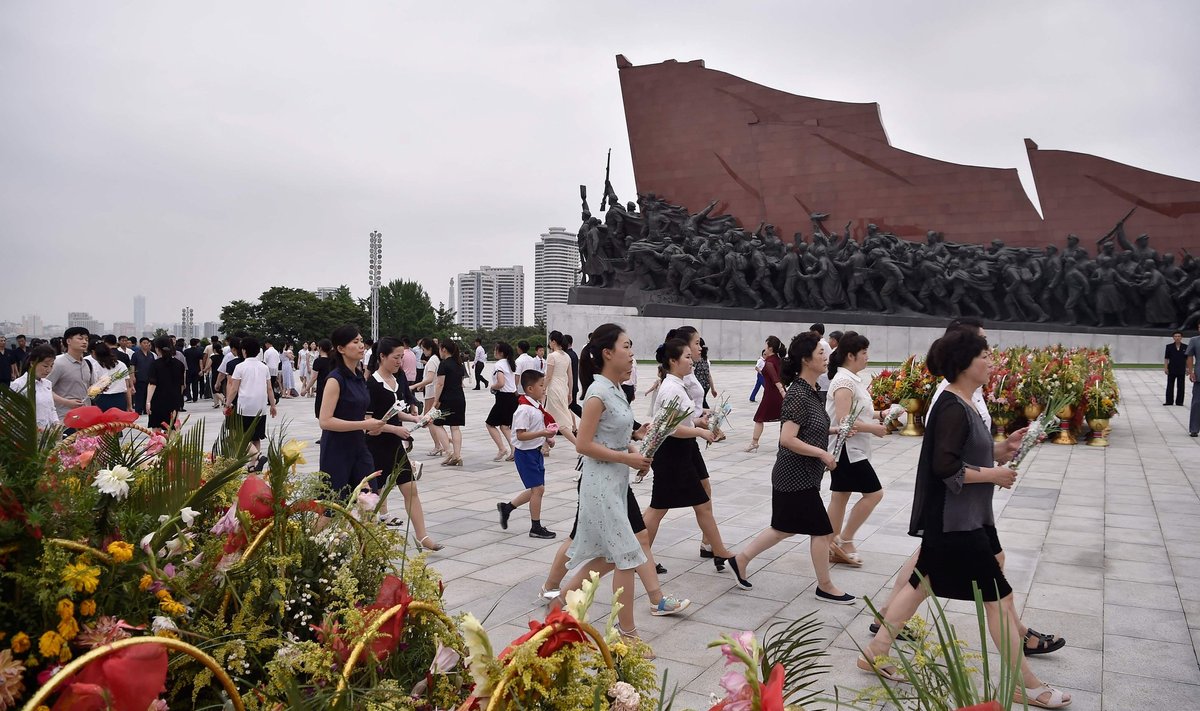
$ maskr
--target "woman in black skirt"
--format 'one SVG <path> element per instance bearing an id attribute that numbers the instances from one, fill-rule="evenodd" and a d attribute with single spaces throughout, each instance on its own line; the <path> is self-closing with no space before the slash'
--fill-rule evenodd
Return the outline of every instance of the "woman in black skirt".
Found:
<path id="1" fill-rule="evenodd" d="M 485 421 L 487 429 L 499 451 L 492 461 L 513 461 L 510 432 L 513 416 L 518 406 L 517 383 L 516 384 L 514 350 L 510 344 L 502 341 L 496 344 L 494 352 L 495 365 L 489 389 L 495 395 L 495 402 Z"/>
<path id="2" fill-rule="evenodd" d="M 758 555 L 793 535 L 810 535 L 810 553 L 817 580 L 815 595 L 818 600 L 838 604 L 855 604 L 856 598 L 832 584 L 828 559 L 833 530 L 820 496 L 821 480 L 826 469 L 835 470 L 838 465 L 826 448 L 828 435 L 834 432 L 815 387 L 818 377 L 826 371 L 827 359 L 817 334 L 809 331 L 792 338 L 782 370 L 782 382 L 788 383 L 781 410 L 781 426 L 777 458 L 772 474 L 772 516 L 770 525 L 729 561 L 741 587 L 749 590 L 753 585 L 742 576 L 752 560 Z"/>
<path id="3" fill-rule="evenodd" d="M 1016 691 L 1016 701 L 1043 708 L 1062 708 L 1070 703 L 1070 696 L 1044 684 L 1032 672 L 1017 641 L 1022 638 L 1017 618 L 1002 611 L 1011 604 L 1012 590 L 995 555 L 1001 550 L 993 516 L 992 500 L 995 487 L 1012 488 L 1018 473 L 1006 466 L 993 466 L 995 459 L 992 437 L 972 403 L 974 391 L 988 382 L 992 356 L 986 339 L 971 330 L 954 329 L 934 343 L 925 362 L 934 376 L 944 376 L 950 384 L 931 408 L 918 464 L 909 534 L 923 539 L 913 575 L 895 596 L 886 613 L 886 621 L 857 662 L 859 668 L 893 679 L 900 678 L 896 667 L 877 665 L 875 660 L 888 653 L 893 641 L 893 630 L 900 630 L 929 594 L 960 600 L 973 600 L 976 586 L 981 594 L 990 632 L 998 648 L 1007 634 L 1013 668 L 1019 665 L 1024 680 Z"/>
<path id="4" fill-rule="evenodd" d="M 854 544 L 856 534 L 883 497 L 882 486 L 870 461 L 871 438 L 888 436 L 888 432 L 881 422 L 883 413 L 872 409 L 872 398 L 861 375 L 868 363 L 869 340 L 852 330 L 843 335 L 830 358 L 828 372 L 830 383 L 825 409 L 836 428 L 855 406 L 862 409 L 853 427 L 858 432 L 848 437 L 840 454 L 837 468 L 831 472 L 831 495 L 828 513 L 835 535 L 830 552 L 830 562 L 861 567 L 862 561 Z M 845 521 L 846 510 L 851 494 L 856 492 L 862 495 Z M 830 435 L 829 450 L 833 450 L 836 435 Z"/>
<path id="5" fill-rule="evenodd" d="M 660 524 L 669 509 L 692 507 L 698 525 L 712 548 L 714 562 L 719 570 L 724 568 L 724 561 L 733 554 L 724 546 L 713 512 L 711 499 L 702 482 L 702 474 L 708 476 L 697 440 L 711 442 L 714 438 L 701 409 L 695 406 L 683 379 L 692 375 L 693 366 L 691 349 L 685 340 L 672 337 L 657 349 L 656 358 L 666 373 L 655 395 L 655 414 L 673 401 L 692 412 L 663 442 L 653 457 L 653 485 L 650 505 L 643 514 L 650 542 L 654 541 Z"/>
<path id="6" fill-rule="evenodd" d="M 400 490 L 418 547 L 438 551 L 442 547 L 427 536 L 423 510 L 415 482 L 414 467 L 405 450 L 405 442 L 411 443 L 412 437 L 409 431 L 403 427 L 403 422 L 420 422 L 421 418 L 408 412 L 406 404 L 411 398 L 408 382 L 401 368 L 403 348 L 398 339 L 383 337 L 375 344 L 369 368 L 374 371 L 367 381 L 370 396 L 369 413 L 376 418 L 382 418 L 398 404 L 402 407 L 395 415 L 387 420 L 379 432 L 365 438 L 376 468 L 381 474 L 370 481 L 372 492 L 382 494 L 390 478 L 395 477 L 395 486 Z M 403 525 L 402 519 L 387 516 L 386 498 L 379 510 L 381 518 L 390 525 Z"/>
<path id="7" fill-rule="evenodd" d="M 466 371 L 459 359 L 459 349 L 457 343 L 447 338 L 440 346 L 440 362 L 437 373 L 437 393 L 433 408 L 446 413 L 433 424 L 449 427 L 450 452 L 441 466 L 462 466 L 463 462 L 461 455 L 462 437 L 461 429 L 465 422 L 465 394 L 463 388 L 463 381 Z"/>

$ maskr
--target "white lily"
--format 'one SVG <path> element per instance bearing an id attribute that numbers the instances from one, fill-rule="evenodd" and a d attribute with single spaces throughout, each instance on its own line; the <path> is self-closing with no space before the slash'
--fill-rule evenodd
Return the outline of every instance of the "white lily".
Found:
<path id="1" fill-rule="evenodd" d="M 180 517 L 184 524 L 186 526 L 190 527 L 199 514 L 199 512 L 189 507 L 184 507 L 180 512 Z"/>
<path id="2" fill-rule="evenodd" d="M 486 697 L 492 692 L 492 682 L 488 675 L 487 665 L 494 659 L 494 654 L 487 634 L 479 620 L 467 612 L 460 624 L 465 642 L 470 653 L 467 659 L 468 669 L 475 684 L 473 694 L 477 697 Z"/>
<path id="3" fill-rule="evenodd" d="M 110 495 L 118 500 L 122 500 L 128 495 L 133 477 L 132 471 L 123 466 L 118 466 L 111 469 L 102 469 L 97 474 L 93 485 L 102 493 Z"/>

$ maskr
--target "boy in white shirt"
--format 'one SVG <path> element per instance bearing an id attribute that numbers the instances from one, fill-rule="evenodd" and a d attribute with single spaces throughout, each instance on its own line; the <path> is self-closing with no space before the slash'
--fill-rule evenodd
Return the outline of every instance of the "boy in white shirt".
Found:
<path id="1" fill-rule="evenodd" d="M 557 426 L 552 417 L 540 405 L 545 396 L 544 375 L 535 369 L 528 369 L 519 377 L 525 394 L 518 398 L 519 405 L 513 416 L 511 439 L 514 459 L 518 473 L 526 490 L 510 501 L 497 503 L 502 529 L 507 530 L 509 518 L 512 512 L 526 502 L 530 505 L 531 525 L 530 538 L 553 539 L 557 534 L 542 526 L 540 518 L 545 479 L 544 458 L 542 452 L 542 446 L 553 447 Z"/>
<path id="2" fill-rule="evenodd" d="M 256 457 L 261 452 L 260 441 L 266 437 L 265 415 L 268 406 L 272 418 L 277 416 L 276 404 L 273 390 L 271 386 L 272 378 L 268 365 L 258 358 L 260 347 L 257 339 L 249 336 L 241 339 L 241 351 L 244 359 L 235 366 L 231 375 L 227 396 L 229 402 L 236 402 L 236 415 L 241 417 L 243 431 L 252 432 L 250 445 Z M 256 465 L 251 468 L 257 469 Z"/>
<path id="3" fill-rule="evenodd" d="M 516 346 L 519 354 L 515 361 L 515 376 L 517 383 L 517 390 L 519 394 L 525 393 L 521 386 L 522 378 L 522 374 L 529 369 L 538 370 L 536 357 L 529 354 L 530 344 L 525 339 L 517 342 Z"/>

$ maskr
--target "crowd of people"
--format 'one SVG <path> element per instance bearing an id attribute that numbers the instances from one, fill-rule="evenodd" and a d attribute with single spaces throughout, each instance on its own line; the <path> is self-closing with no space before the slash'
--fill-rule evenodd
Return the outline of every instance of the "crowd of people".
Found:
<path id="1" fill-rule="evenodd" d="M 659 372 L 644 393 L 650 401 L 648 422 L 639 422 L 633 408 L 639 382 L 632 341 L 619 324 L 597 326 L 577 354 L 571 334 L 549 333 L 549 353 L 524 341 L 491 343 L 492 373 L 484 378 L 488 349 L 478 338 L 470 351 L 449 340 L 384 337 L 373 343 L 351 324 L 294 350 L 245 334 L 187 344 L 168 336 L 138 341 L 68 329 L 58 344 L 19 342 L 6 352 L 13 389 L 27 388 L 32 377 L 39 424 L 51 424 L 85 402 L 146 413 L 151 426 L 172 427 L 187 404 L 209 397 L 261 447 L 267 415 L 275 416 L 278 398 L 311 396 L 321 431 L 319 465 L 336 497 L 346 499 L 365 488 L 378 495 L 393 486 L 400 490 L 417 546 L 434 552 L 442 548 L 428 533 L 417 487 L 424 466 L 408 457 L 420 428 L 429 432 L 429 457 L 440 457 L 442 467 L 462 467 L 462 428 L 467 425 L 465 388 L 488 389 L 495 399 L 483 422 L 497 449 L 494 461 L 511 461 L 521 483 L 519 494 L 496 504 L 501 528 L 507 529 L 516 510 L 529 507 L 529 536 L 545 540 L 559 537 L 542 523 L 547 459 L 562 436 L 578 457 L 578 503 L 575 525 L 560 542 L 542 587 L 542 596 L 557 606 L 593 572 L 612 575 L 624 605 L 619 614 L 619 633 L 637 638 L 633 576 L 647 589 L 650 615 L 675 615 L 690 607 L 688 598 L 663 593 L 653 549 L 660 523 L 671 509 L 691 508 L 702 537 L 698 555 L 731 574 L 736 588 L 753 589 L 753 561 L 795 534 L 808 536 L 818 602 L 855 606 L 861 598 L 835 584 L 833 566 L 862 567 L 864 559 L 854 540 L 885 494 L 871 461 L 872 441 L 890 436 L 883 411 L 874 410 L 867 386 L 870 340 L 856 331 L 826 333 L 819 323 L 785 343 L 769 336 L 756 369 L 762 390 L 747 451 L 755 451 L 767 423 L 780 423 L 779 442 L 771 472 L 771 523 L 736 551 L 725 544 L 713 508 L 714 490 L 700 445 L 722 437 L 707 398 L 719 396 L 700 331 L 690 325 L 671 329 L 654 349 Z M 1067 642 L 1023 625 L 1004 574 L 1004 553 L 991 508 L 996 487 L 1012 488 L 1018 474 L 1008 466 L 1024 434 L 1022 430 L 995 444 L 982 389 L 988 379 L 991 353 L 981 321 L 961 316 L 931 345 L 926 363 L 941 380 L 926 419 L 909 530 L 922 544 L 906 563 L 872 627 L 859 667 L 893 680 L 903 673 L 882 659 L 894 639 L 909 634 L 905 624 L 928 595 L 971 601 L 979 589 L 993 639 L 1023 639 L 1013 656 L 1022 678 L 1017 696 L 1035 707 L 1061 708 L 1071 697 L 1042 683 L 1025 658 L 1058 650 Z M 1165 356 L 1168 405 L 1183 402 L 1174 385 L 1180 372 L 1194 382 L 1199 335 L 1185 346 L 1179 333 Z M 684 408 L 686 416 L 650 457 L 638 445 L 668 404 Z M 632 485 L 652 475 L 649 504 L 640 505 Z M 852 419 L 849 432 L 835 457 L 839 425 Z M 826 472 L 830 473 L 830 503 L 820 498 Z M 404 520 L 387 514 L 385 495 L 381 515 L 396 526 Z"/>

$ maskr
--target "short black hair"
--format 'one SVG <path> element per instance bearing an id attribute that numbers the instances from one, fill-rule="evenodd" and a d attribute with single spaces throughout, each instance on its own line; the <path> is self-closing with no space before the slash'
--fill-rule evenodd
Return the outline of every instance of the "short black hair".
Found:
<path id="1" fill-rule="evenodd" d="M 810 326 L 810 330 L 817 333 L 822 336 L 826 335 L 825 334 L 825 327 L 823 323 L 815 323 Z"/>
<path id="2" fill-rule="evenodd" d="M 970 366 L 972 361 L 989 348 L 988 341 L 975 330 L 964 328 L 956 328 L 949 331 L 932 344 L 926 360 L 926 364 L 931 374 L 942 377 L 952 383 Z"/>
<path id="3" fill-rule="evenodd" d="M 1172 333 L 1173 337 L 1174 335 L 1178 335 L 1182 336 L 1183 334 L 1184 333 L 1180 330 L 1176 330 Z M 20 336 L 17 337 L 20 338 Z"/>
<path id="4" fill-rule="evenodd" d="M 112 334 L 106 334 L 101 339 L 106 345 L 112 346 L 117 344 L 117 337 Z"/>
<path id="5" fill-rule="evenodd" d="M 984 328 L 983 322 L 978 318 L 967 316 L 953 318 L 948 325 L 946 330 L 946 334 L 953 330 L 965 328 L 976 332 Z"/>
<path id="6" fill-rule="evenodd" d="M 544 378 L 544 373 L 532 368 L 522 372 L 521 377 L 521 385 L 522 389 L 526 389 L 535 384 Z"/>
<path id="7" fill-rule="evenodd" d="M 27 338 L 26 335 L 22 334 L 18 334 L 16 337 L 16 339 L 25 339 Z"/>
<path id="8" fill-rule="evenodd" d="M 79 326 L 67 328 L 64 332 L 63 338 L 64 340 L 80 335 L 90 336 L 90 332 L 87 328 Z"/>
<path id="9" fill-rule="evenodd" d="M 240 340 L 240 350 L 244 358 L 254 358 L 260 353 L 260 345 L 257 339 L 252 336 L 248 336 Z"/>
<path id="10" fill-rule="evenodd" d="M 834 331 L 828 334 L 828 340 L 834 340 L 841 341 L 844 335 L 842 331 Z"/>
<path id="11" fill-rule="evenodd" d="M 519 340 L 516 345 L 519 350 L 523 353 L 527 353 L 529 349 L 530 345 L 528 341 L 524 340 Z"/>
<path id="12" fill-rule="evenodd" d="M 146 342 L 152 342 L 150 338 L 143 336 L 139 341 L 139 343 Z"/>

